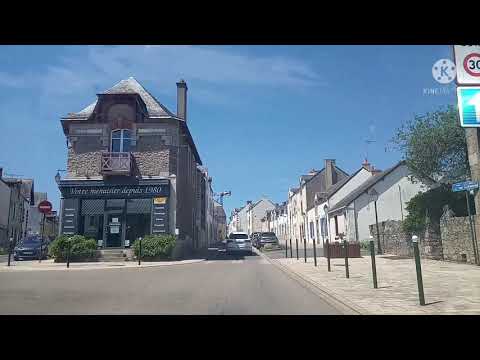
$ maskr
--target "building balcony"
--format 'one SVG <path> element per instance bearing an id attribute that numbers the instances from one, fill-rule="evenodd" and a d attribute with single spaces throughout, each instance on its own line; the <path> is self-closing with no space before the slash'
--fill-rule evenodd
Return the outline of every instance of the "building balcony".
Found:
<path id="1" fill-rule="evenodd" d="M 128 176 L 132 174 L 133 162 L 133 155 L 129 152 L 106 152 L 102 153 L 101 162 L 101 173 L 104 175 L 126 175 Z"/>

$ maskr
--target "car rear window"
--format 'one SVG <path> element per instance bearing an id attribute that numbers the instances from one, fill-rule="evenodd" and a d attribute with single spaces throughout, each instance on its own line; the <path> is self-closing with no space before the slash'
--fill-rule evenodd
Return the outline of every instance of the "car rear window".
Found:
<path id="1" fill-rule="evenodd" d="M 231 234 L 230 237 L 230 239 L 248 239 L 248 235 L 244 234 Z"/>
<path id="2" fill-rule="evenodd" d="M 276 237 L 275 233 L 271 232 L 264 232 L 266 233 L 262 233 L 261 236 L 264 237 Z"/>

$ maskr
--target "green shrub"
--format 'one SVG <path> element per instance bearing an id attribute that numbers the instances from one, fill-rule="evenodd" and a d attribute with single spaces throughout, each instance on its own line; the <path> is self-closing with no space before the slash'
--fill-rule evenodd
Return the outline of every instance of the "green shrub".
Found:
<path id="1" fill-rule="evenodd" d="M 365 250 L 369 250 L 370 246 L 370 241 L 368 240 L 364 240 L 360 241 L 360 248 Z"/>
<path id="2" fill-rule="evenodd" d="M 81 235 L 75 235 L 70 237 L 66 235 L 61 235 L 52 242 L 49 247 L 49 255 L 55 259 L 55 262 L 65 262 L 67 257 L 67 250 L 70 245 L 70 261 L 74 262 L 77 261 L 91 261 L 96 259 L 98 255 L 97 252 L 97 244 L 96 240 L 87 238 Z"/>
<path id="3" fill-rule="evenodd" d="M 171 235 L 148 235 L 143 238 L 141 242 L 142 248 L 142 259 L 169 259 L 175 245 L 176 240 L 175 236 Z M 134 253 L 137 258 L 139 256 L 140 242 L 137 238 L 133 244 Z"/>

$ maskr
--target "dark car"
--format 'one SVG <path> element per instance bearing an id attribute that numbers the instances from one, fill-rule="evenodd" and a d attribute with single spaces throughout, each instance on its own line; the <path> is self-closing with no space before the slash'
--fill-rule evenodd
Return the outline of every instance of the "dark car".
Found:
<path id="1" fill-rule="evenodd" d="M 252 233 L 250 237 L 253 245 L 254 246 L 258 248 L 259 246 L 258 241 L 260 233 L 259 232 L 256 232 Z"/>
<path id="2" fill-rule="evenodd" d="M 259 249 L 267 244 L 278 245 L 279 241 L 275 233 L 273 232 L 263 232 L 258 235 L 257 242 Z"/>
<path id="3" fill-rule="evenodd" d="M 28 236 L 24 238 L 15 246 L 14 251 L 14 260 L 16 261 L 20 260 L 35 259 L 40 259 L 40 250 L 41 248 L 42 259 L 46 259 L 48 252 L 48 243 L 45 239 L 42 244 L 42 238 L 39 236 L 32 235 L 34 236 Z"/>

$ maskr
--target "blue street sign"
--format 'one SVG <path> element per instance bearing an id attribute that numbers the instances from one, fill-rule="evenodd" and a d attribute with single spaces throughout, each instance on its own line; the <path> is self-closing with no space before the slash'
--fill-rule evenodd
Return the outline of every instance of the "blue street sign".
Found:
<path id="1" fill-rule="evenodd" d="M 452 185 L 452 190 L 453 192 L 466 191 L 474 190 L 479 188 L 479 183 L 474 181 L 466 181 L 464 182 L 456 183 Z"/>
<path id="2" fill-rule="evenodd" d="M 457 87 L 457 96 L 459 112 L 462 127 L 480 127 L 480 87 Z"/>

